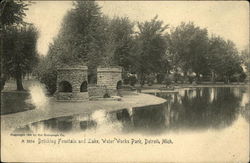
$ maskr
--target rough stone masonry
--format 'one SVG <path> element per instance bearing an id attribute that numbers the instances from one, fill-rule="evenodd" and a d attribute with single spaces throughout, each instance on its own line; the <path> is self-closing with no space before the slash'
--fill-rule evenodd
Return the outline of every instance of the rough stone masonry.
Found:
<path id="1" fill-rule="evenodd" d="M 88 72 L 87 74 L 88 69 L 87 66 L 81 66 L 79 67 L 75 67 L 59 68 L 57 71 L 57 89 L 56 96 L 58 101 L 77 101 L 88 100 L 90 96 L 91 97 L 102 97 L 106 94 L 111 95 L 109 96 L 117 95 L 117 89 L 122 83 L 122 69 L 119 67 L 97 68 L 97 84 L 93 86 L 89 87 L 87 86 L 88 76 Z"/>

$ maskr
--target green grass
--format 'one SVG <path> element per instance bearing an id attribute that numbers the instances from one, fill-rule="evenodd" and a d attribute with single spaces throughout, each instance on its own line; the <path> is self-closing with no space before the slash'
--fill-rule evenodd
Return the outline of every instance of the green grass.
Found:
<path id="1" fill-rule="evenodd" d="M 30 97 L 29 91 L 28 91 L 30 86 L 35 85 L 42 85 L 39 81 L 35 80 L 25 80 L 23 81 L 24 91 L 17 91 L 16 88 L 16 82 L 13 80 L 10 80 L 6 81 L 3 91 L 1 93 L 1 115 L 13 113 L 21 112 L 29 110 L 34 109 L 34 106 L 26 102 Z"/>

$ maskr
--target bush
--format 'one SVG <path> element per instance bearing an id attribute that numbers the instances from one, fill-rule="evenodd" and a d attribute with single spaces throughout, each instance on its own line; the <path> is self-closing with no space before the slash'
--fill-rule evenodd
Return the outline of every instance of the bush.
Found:
<path id="1" fill-rule="evenodd" d="M 231 76 L 230 79 L 231 82 L 244 82 L 244 80 L 245 80 L 247 76 L 245 72 L 242 71 L 241 73 L 237 73 Z"/>
<path id="2" fill-rule="evenodd" d="M 129 83 L 129 78 L 124 78 L 123 81 L 124 85 L 128 85 Z"/>
<path id="3" fill-rule="evenodd" d="M 151 74 L 151 76 L 150 74 L 147 78 L 147 83 L 150 87 L 151 86 L 154 84 L 155 76 Z"/>
<path id="4" fill-rule="evenodd" d="M 168 86 L 172 84 L 172 82 L 171 77 L 170 79 L 169 77 L 165 79 L 165 83 L 167 87 Z"/>
<path id="5" fill-rule="evenodd" d="M 35 68 L 34 73 L 38 79 L 41 83 L 45 84 L 46 87 L 48 91 L 51 95 L 55 93 L 56 89 L 57 75 L 57 73 L 55 65 L 51 63 L 51 62 L 44 58 L 42 58 L 39 63 L 37 67 Z"/>
<path id="6" fill-rule="evenodd" d="M 156 79 L 157 79 L 157 83 L 160 84 L 162 84 L 164 80 L 165 76 L 165 74 L 157 74 Z"/>
<path id="7" fill-rule="evenodd" d="M 135 86 L 135 85 L 137 81 L 136 77 L 134 76 L 129 76 L 128 81 L 129 79 L 129 83 L 131 86 Z"/>
<path id="8" fill-rule="evenodd" d="M 51 95 L 55 93 L 56 89 L 57 73 L 55 70 L 51 70 L 53 71 L 45 73 L 41 76 L 40 81 L 41 83 L 45 84 L 46 87 L 48 91 Z"/>
<path id="9" fill-rule="evenodd" d="M 188 80 L 191 85 L 194 80 L 194 77 L 192 76 L 188 76 Z"/>
<path id="10" fill-rule="evenodd" d="M 0 78 L 0 82 L 1 92 L 3 90 L 5 83 L 6 79 L 4 78 Z"/>
<path id="11" fill-rule="evenodd" d="M 239 80 L 240 82 L 244 82 L 247 76 L 248 75 L 244 72 L 243 71 L 240 75 Z"/>
<path id="12" fill-rule="evenodd" d="M 173 75 L 173 79 L 175 83 L 176 83 L 181 80 L 182 80 L 181 75 L 178 73 L 174 73 Z"/>

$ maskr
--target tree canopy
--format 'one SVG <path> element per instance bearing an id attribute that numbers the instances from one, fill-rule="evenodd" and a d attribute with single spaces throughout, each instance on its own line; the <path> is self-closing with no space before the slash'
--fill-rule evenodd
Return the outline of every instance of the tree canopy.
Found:
<path id="1" fill-rule="evenodd" d="M 208 58 L 209 68 L 212 72 L 216 73 L 216 75 L 225 80 L 229 80 L 231 76 L 235 74 L 236 73 L 242 73 L 243 70 L 241 66 L 241 61 L 234 43 L 230 40 L 226 41 L 222 38 L 218 36 L 212 36 L 210 40 L 208 54 Z"/>
<path id="2" fill-rule="evenodd" d="M 166 51 L 167 47 L 166 40 L 163 33 L 168 27 L 168 25 L 164 25 L 162 21 L 158 20 L 158 16 L 155 16 L 151 21 L 147 21 L 140 23 L 139 21 L 138 25 L 139 31 L 137 35 L 136 34 L 135 43 L 134 60 L 133 66 L 138 75 L 139 75 L 141 82 L 142 86 L 144 84 L 145 76 L 151 73 L 155 73 L 160 72 L 165 70 L 164 64 L 162 64 L 165 59 Z"/>
<path id="3" fill-rule="evenodd" d="M 30 73 L 35 65 L 38 61 L 38 55 L 36 49 L 36 44 L 38 36 L 38 32 L 34 26 L 23 21 L 25 14 L 25 10 L 27 10 L 28 3 L 22 1 L 6 0 L 1 2 L 1 14 L 0 18 L 1 22 L 1 64 L 2 68 L 1 75 L 4 75 L 3 80 L 6 80 L 7 76 L 16 78 L 17 90 L 23 90 L 22 82 L 22 78 L 26 73 Z"/>
<path id="4" fill-rule="evenodd" d="M 25 11 L 25 10 L 29 9 L 27 8 L 29 4 L 24 2 L 20 0 L 2 0 L 0 4 L 0 19 L 2 27 L 5 26 L 16 26 L 20 24 L 25 24 L 25 21 L 24 23 L 23 18 L 26 16 Z"/>
<path id="5" fill-rule="evenodd" d="M 96 68 L 99 66 L 122 66 L 123 72 L 128 73 L 136 74 L 142 86 L 148 78 L 155 77 L 163 79 L 167 77 L 171 74 L 185 78 L 195 74 L 197 80 L 203 80 L 205 76 L 216 76 L 216 80 L 231 80 L 233 77 L 244 73 L 241 67 L 242 59 L 238 56 L 238 51 L 232 41 L 227 41 L 222 38 L 215 36 L 209 37 L 207 29 L 199 27 L 192 22 L 187 23 L 183 22 L 178 26 L 172 29 L 168 33 L 169 25 L 165 25 L 163 21 L 159 20 L 157 16 L 150 20 L 142 22 L 135 22 L 126 17 L 115 17 L 111 18 L 103 14 L 98 4 L 94 1 L 77 1 L 73 3 L 73 7 L 66 15 L 63 20 L 61 28 L 57 36 L 49 47 L 48 55 L 42 59 L 41 64 L 47 64 L 47 66 L 37 66 L 42 67 L 47 71 L 40 70 L 39 76 L 42 81 L 51 87 L 50 81 L 56 82 L 56 68 L 61 66 L 70 65 L 68 66 L 87 65 L 89 70 L 89 83 L 96 83 Z M 55 87 L 55 83 L 51 86 Z"/>
<path id="6" fill-rule="evenodd" d="M 186 23 L 182 22 L 181 25 L 177 26 L 175 29 L 171 30 L 171 32 L 168 38 L 170 54 L 174 56 L 172 56 L 172 60 L 174 63 L 174 65 L 181 68 L 185 75 L 189 72 L 194 72 L 198 75 L 206 72 L 207 68 L 206 57 L 207 57 L 208 39 L 207 30 L 194 25 L 192 22 Z"/>

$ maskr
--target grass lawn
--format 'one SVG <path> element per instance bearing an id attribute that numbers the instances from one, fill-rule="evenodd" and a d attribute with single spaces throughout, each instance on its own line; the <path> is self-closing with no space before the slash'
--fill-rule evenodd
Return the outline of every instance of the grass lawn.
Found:
<path id="1" fill-rule="evenodd" d="M 45 86 L 38 81 L 39 80 L 32 79 L 30 80 L 23 80 L 23 86 L 25 90 L 28 90 L 30 86 L 35 85 L 41 85 L 43 89 L 44 87 Z M 4 91 L 16 91 L 16 81 L 14 80 L 10 80 L 6 81 L 4 88 L 3 92 Z"/>
<path id="2" fill-rule="evenodd" d="M 15 113 L 30 110 L 35 108 L 34 106 L 29 103 L 27 103 L 27 100 L 30 98 L 29 89 L 32 85 L 41 85 L 43 89 L 44 88 L 40 82 L 36 80 L 23 80 L 23 84 L 25 91 L 16 91 L 16 82 L 13 80 L 7 80 L 5 84 L 4 89 L 1 93 L 1 115 L 6 114 Z"/>

